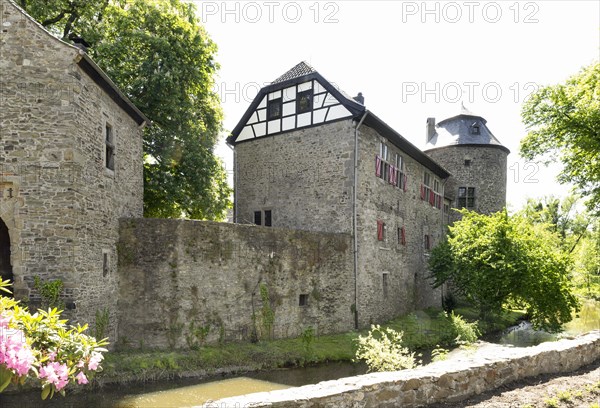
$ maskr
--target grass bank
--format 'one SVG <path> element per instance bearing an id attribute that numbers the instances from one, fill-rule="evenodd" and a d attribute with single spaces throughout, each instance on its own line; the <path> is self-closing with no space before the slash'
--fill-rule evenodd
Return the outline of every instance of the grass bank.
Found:
<path id="1" fill-rule="evenodd" d="M 103 364 L 104 370 L 96 379 L 96 384 L 133 382 L 159 380 L 180 377 L 205 377 L 213 375 L 287 367 L 296 367 L 335 361 L 353 361 L 356 349 L 356 338 L 367 331 L 318 336 L 305 336 L 300 338 L 262 341 L 255 343 L 231 343 L 220 345 L 202 347 L 197 350 L 153 351 L 145 350 L 133 350 L 108 353 Z M 381 326 L 404 332 L 404 344 L 412 350 L 432 349 L 438 345 L 449 346 L 455 338 L 448 319 L 444 317 L 439 309 L 428 309 L 397 318 Z M 481 325 L 482 334 L 502 329 L 514 324 L 523 314 L 518 312 L 510 312 L 506 315 L 495 319 L 493 323 L 485 323 Z M 477 320 L 477 312 L 470 308 L 460 306 L 455 312 L 464 316 L 466 320 L 473 321 Z"/>

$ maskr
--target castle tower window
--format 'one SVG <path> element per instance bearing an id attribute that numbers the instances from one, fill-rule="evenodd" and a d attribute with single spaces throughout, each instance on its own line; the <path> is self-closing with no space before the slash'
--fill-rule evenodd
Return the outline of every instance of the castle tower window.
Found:
<path id="1" fill-rule="evenodd" d="M 377 237 L 378 241 L 384 241 L 385 235 L 385 224 L 383 221 L 379 220 L 377 220 Z"/>
<path id="2" fill-rule="evenodd" d="M 432 245 L 432 240 L 430 235 L 425 235 L 424 238 L 424 248 L 427 252 L 428 251 L 431 249 Z"/>
<path id="3" fill-rule="evenodd" d="M 308 294 L 300 294 L 299 297 L 299 306 L 308 306 L 308 302 L 309 296 Z"/>
<path id="4" fill-rule="evenodd" d="M 278 98 L 269 101 L 267 111 L 268 115 L 268 120 L 271 120 L 281 118 L 282 114 L 282 98 Z"/>
<path id="5" fill-rule="evenodd" d="M 479 135 L 480 133 L 480 129 L 479 124 L 475 123 L 471 125 L 470 132 L 473 135 Z"/>
<path id="6" fill-rule="evenodd" d="M 457 204 L 458 208 L 464 208 L 471 209 L 475 208 L 475 187 L 459 187 L 458 191 L 458 195 Z"/>
<path id="7" fill-rule="evenodd" d="M 254 224 L 258 225 L 262 225 L 262 212 L 260 211 L 255 211 L 254 214 Z"/>
<path id="8" fill-rule="evenodd" d="M 272 214 L 271 210 L 265 210 L 264 213 L 264 225 L 269 227 L 272 226 Z"/>
<path id="9" fill-rule="evenodd" d="M 109 252 L 106 250 L 104 250 L 102 256 L 103 254 L 103 277 L 109 276 L 108 275 L 110 271 L 110 261 Z"/>
<path id="10" fill-rule="evenodd" d="M 469 159 L 465 159 L 464 162 L 464 166 L 466 167 L 470 167 L 471 163 L 471 160 Z"/>
<path id="11" fill-rule="evenodd" d="M 296 101 L 297 105 L 296 109 L 297 113 L 303 113 L 308 112 L 312 109 L 313 89 L 309 89 L 298 93 L 297 99 Z"/>
<path id="12" fill-rule="evenodd" d="M 110 170 L 114 170 L 114 162 L 115 150 L 114 137 L 113 130 L 111 125 L 107 123 L 105 126 L 105 167 Z"/>

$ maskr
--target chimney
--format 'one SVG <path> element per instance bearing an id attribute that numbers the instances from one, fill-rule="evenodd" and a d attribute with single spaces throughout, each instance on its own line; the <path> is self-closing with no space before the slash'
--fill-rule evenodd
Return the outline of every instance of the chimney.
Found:
<path id="1" fill-rule="evenodd" d="M 431 117 L 427 118 L 426 129 L 426 143 L 428 143 L 432 139 L 436 132 L 435 129 L 435 118 Z"/>
<path id="2" fill-rule="evenodd" d="M 354 100 L 359 103 L 363 105 L 364 105 L 364 98 L 362 94 L 362 92 L 359 92 L 357 96 L 353 97 Z"/>
<path id="3" fill-rule="evenodd" d="M 73 45 L 81 49 L 85 52 L 87 52 L 87 48 L 91 45 L 85 41 L 82 37 L 78 36 L 70 36 L 69 38 L 73 43 Z"/>

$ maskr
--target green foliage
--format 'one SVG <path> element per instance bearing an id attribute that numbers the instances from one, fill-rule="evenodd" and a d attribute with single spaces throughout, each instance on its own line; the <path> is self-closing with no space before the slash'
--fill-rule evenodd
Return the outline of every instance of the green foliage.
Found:
<path id="1" fill-rule="evenodd" d="M 433 349 L 431 354 L 432 358 L 432 362 L 442 361 L 446 360 L 448 356 L 449 350 L 444 348 L 438 345 Z"/>
<path id="2" fill-rule="evenodd" d="M 42 309 L 53 308 L 64 309 L 64 303 L 60 298 L 64 285 L 62 280 L 58 279 L 51 281 L 45 281 L 41 280 L 38 276 L 34 276 L 34 287 L 40 295 L 42 300 Z"/>
<path id="3" fill-rule="evenodd" d="M 474 342 L 478 339 L 481 334 L 478 328 L 478 321 L 470 323 L 465 320 L 461 315 L 455 314 L 453 310 L 449 315 L 446 311 L 444 314 L 447 319 L 449 319 L 452 332 L 452 336 L 455 344 L 460 345 L 470 344 Z"/>
<path id="4" fill-rule="evenodd" d="M 302 332 L 300 337 L 302 341 L 306 353 L 309 358 L 312 353 L 312 349 L 313 343 L 315 339 L 315 335 L 313 327 L 308 327 Z"/>
<path id="5" fill-rule="evenodd" d="M 197 326 L 195 322 L 191 321 L 189 324 L 189 329 L 185 336 L 188 347 L 193 350 L 196 350 L 203 346 L 210 331 L 210 324 L 203 325 Z"/>
<path id="6" fill-rule="evenodd" d="M 88 51 L 97 63 L 142 112 L 152 121 L 152 126 L 146 128 L 144 135 L 144 213 L 146 217 L 211 219 L 223 220 L 229 207 L 231 190 L 227 184 L 225 170 L 213 151 L 222 127 L 222 112 L 218 96 L 214 91 L 214 78 L 219 67 L 215 60 L 217 48 L 201 25 L 193 3 L 176 0 L 135 0 L 129 1 L 107 0 L 20 0 L 25 10 L 59 36 L 68 37 L 71 33 L 82 35 L 91 46 Z"/>
<path id="7" fill-rule="evenodd" d="M 571 320 L 571 310 L 578 310 L 579 304 L 571 290 L 570 275 L 572 264 L 569 254 L 561 249 L 558 236 L 540 225 L 535 225 L 521 214 L 510 216 L 505 211 L 487 215 L 461 210 L 462 219 L 450 227 L 448 239 L 433 250 L 429 261 L 435 287 L 450 280 L 458 293 L 478 308 L 482 317 L 502 311 L 504 306 L 509 305 L 526 310 L 533 325 L 551 331 L 560 330 L 562 324 Z"/>
<path id="8" fill-rule="evenodd" d="M 97 339 L 104 339 L 107 330 L 109 326 L 110 315 L 108 307 L 101 310 L 97 310 L 95 314 L 95 326 L 94 337 Z"/>
<path id="9" fill-rule="evenodd" d="M 356 353 L 356 359 L 365 361 L 369 367 L 369 371 L 392 371 L 415 368 L 418 364 L 415 358 L 415 354 L 410 352 L 407 348 L 402 345 L 403 332 L 398 332 L 390 328 L 382 328 L 378 325 L 372 325 L 370 330 L 367 336 L 359 336 L 357 340 L 358 347 Z"/>
<path id="10" fill-rule="evenodd" d="M 266 284 L 262 283 L 259 286 L 260 294 L 262 302 L 261 313 L 261 319 L 263 331 L 263 337 L 268 338 L 272 338 L 272 330 L 275 317 L 274 312 L 271 306 L 271 302 L 268 288 Z"/>
<path id="11" fill-rule="evenodd" d="M 546 163 L 558 160 L 563 164 L 563 169 L 559 175 L 559 181 L 572 183 L 577 187 L 580 194 L 589 198 L 588 208 L 596 214 L 600 214 L 600 145 L 600 62 L 594 62 L 569 79 L 565 83 L 539 88 L 525 103 L 521 112 L 522 119 L 529 132 L 521 142 L 520 154 L 527 159 L 545 158 Z"/>

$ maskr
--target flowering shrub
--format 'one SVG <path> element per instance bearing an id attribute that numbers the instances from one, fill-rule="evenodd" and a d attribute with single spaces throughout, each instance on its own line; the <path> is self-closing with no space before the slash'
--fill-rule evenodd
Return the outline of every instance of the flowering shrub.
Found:
<path id="1" fill-rule="evenodd" d="M 415 353 L 411 353 L 406 347 L 402 347 L 402 342 L 403 332 L 398 332 L 390 328 L 383 329 L 378 325 L 372 325 L 371 329 L 366 337 L 358 336 L 358 348 L 356 354 L 356 358 L 360 360 L 365 360 L 369 368 L 369 371 L 392 371 L 404 369 L 409 369 L 417 367 L 418 363 L 415 358 Z"/>
<path id="2" fill-rule="evenodd" d="M 84 333 L 88 325 L 74 327 L 66 325 L 67 320 L 60 320 L 60 313 L 56 308 L 31 314 L 25 307 L 21 307 L 17 301 L 9 297 L 0 295 L 0 394 L 10 383 L 22 384 L 29 378 L 39 381 L 42 387 L 42 399 L 51 398 L 57 390 L 63 397 L 68 383 L 87 384 L 92 375 L 101 369 L 102 353 L 108 350 L 102 347 L 108 344 L 107 339 L 98 340 Z M 0 291 L 10 293 L 7 288 L 9 281 L 0 281 Z"/>

